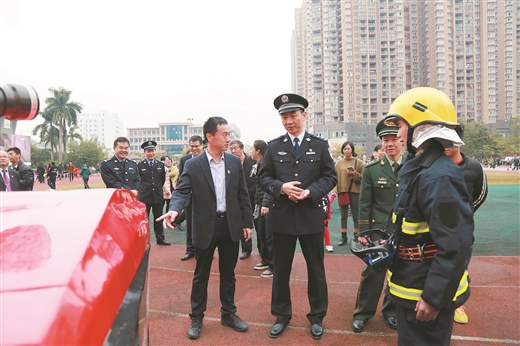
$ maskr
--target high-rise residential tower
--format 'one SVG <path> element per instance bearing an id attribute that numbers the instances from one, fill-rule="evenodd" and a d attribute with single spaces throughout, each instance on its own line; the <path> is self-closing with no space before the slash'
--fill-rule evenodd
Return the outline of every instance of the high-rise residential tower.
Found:
<path id="1" fill-rule="evenodd" d="M 295 27 L 292 44 L 293 91 L 304 95 L 309 101 L 307 122 L 310 129 L 314 126 L 347 122 L 374 124 L 382 117 L 395 98 L 407 89 L 422 86 L 436 87 L 450 96 L 454 103 L 460 120 L 488 123 L 509 119 L 520 114 L 520 91 L 518 87 L 520 78 L 520 0 L 354 0 L 305 0 L 295 14 Z"/>

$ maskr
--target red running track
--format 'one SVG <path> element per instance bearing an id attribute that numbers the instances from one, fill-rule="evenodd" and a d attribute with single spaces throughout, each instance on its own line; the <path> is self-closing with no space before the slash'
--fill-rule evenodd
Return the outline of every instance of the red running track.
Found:
<path id="1" fill-rule="evenodd" d="M 309 306 L 306 293 L 307 281 L 305 262 L 301 253 L 295 255 L 291 280 L 291 290 L 293 306 L 293 319 L 282 337 L 275 339 L 269 338 L 269 330 L 276 319 L 270 314 L 271 279 L 259 278 L 260 271 L 254 271 L 253 266 L 261 260 L 256 252 L 248 259 L 238 261 L 236 270 L 237 286 L 235 298 L 239 316 L 249 324 L 249 332 L 240 333 L 220 324 L 220 305 L 218 293 L 218 253 L 216 253 L 208 290 L 208 306 L 201 336 L 198 340 L 189 340 L 186 335 L 189 324 L 191 282 L 195 263 L 194 259 L 184 262 L 180 260 L 185 250 L 184 246 L 174 245 L 168 247 L 152 244 L 150 270 L 150 304 L 149 321 L 151 345 L 324 345 L 397 345 L 397 333 L 386 326 L 380 312 L 368 322 L 363 333 L 354 333 L 351 328 L 356 295 L 363 264 L 359 259 L 353 256 L 326 254 L 325 261 L 329 293 L 329 309 L 323 323 L 325 330 L 324 338 L 318 341 L 312 339 L 309 332 L 309 323 L 305 316 L 308 312 Z M 520 344 L 520 262 L 519 257 L 473 257 L 470 266 L 472 296 L 465 305 L 469 318 L 469 323 L 465 325 L 455 324 L 452 339 L 452 345 L 503 345 Z"/>

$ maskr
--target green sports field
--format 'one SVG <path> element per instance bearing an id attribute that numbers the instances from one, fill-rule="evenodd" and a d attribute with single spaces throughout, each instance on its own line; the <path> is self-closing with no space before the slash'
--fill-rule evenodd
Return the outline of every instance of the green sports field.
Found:
<path id="1" fill-rule="evenodd" d="M 490 185 L 488 196 L 485 202 L 475 214 L 475 239 L 473 255 L 478 256 L 520 256 L 520 185 Z M 352 254 L 347 246 L 338 247 L 337 244 L 340 238 L 340 220 L 338 207 L 335 200 L 333 216 L 329 223 L 331 234 L 331 242 L 334 247 L 334 252 L 330 254 Z M 176 229 L 166 231 L 166 238 L 176 244 L 185 244 L 185 232 Z M 352 236 L 353 230 L 353 225 L 351 217 L 348 218 L 348 232 L 349 240 Z M 256 252 L 256 235 L 253 230 L 253 247 Z M 185 223 L 183 227 L 185 230 Z"/>

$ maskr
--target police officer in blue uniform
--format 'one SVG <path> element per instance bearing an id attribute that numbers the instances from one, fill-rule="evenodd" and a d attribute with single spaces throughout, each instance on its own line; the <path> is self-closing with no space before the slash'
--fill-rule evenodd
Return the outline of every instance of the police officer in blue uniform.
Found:
<path id="1" fill-rule="evenodd" d="M 164 202 L 163 191 L 163 187 L 166 177 L 166 173 L 164 163 L 155 159 L 157 142 L 153 141 L 146 141 L 140 146 L 144 151 L 145 159 L 138 163 L 138 170 L 141 177 L 141 182 L 139 188 L 138 200 L 146 204 L 147 210 L 147 215 L 149 215 L 151 209 L 153 214 L 153 220 L 155 220 L 163 214 L 163 206 Z M 165 239 L 164 231 L 162 222 L 154 221 L 154 231 L 158 245 L 171 245 Z"/>
<path id="2" fill-rule="evenodd" d="M 305 127 L 307 100 L 300 95 L 292 94 L 282 94 L 273 101 L 287 133 L 269 142 L 265 155 L 261 162 L 259 174 L 260 187 L 274 197 L 270 211 L 273 237 L 274 268 L 271 309 L 276 321 L 270 332 L 270 337 L 276 338 L 281 336 L 292 317 L 292 312 L 289 281 L 296 243 L 298 239 L 307 264 L 308 278 L 308 294 L 311 311 L 306 315 L 311 324 L 310 332 L 313 339 L 321 339 L 323 335 L 322 321 L 328 309 L 328 296 L 324 265 L 324 253 L 323 238 L 324 234 L 322 198 L 333 189 L 337 182 L 336 172 L 327 141 L 306 132 Z"/>
<path id="3" fill-rule="evenodd" d="M 141 178 L 138 172 L 137 165 L 135 162 L 126 158 L 129 152 L 130 142 L 126 137 L 118 137 L 114 142 L 114 156 L 110 159 L 103 161 L 100 166 L 100 171 L 103 181 L 107 188 L 128 189 L 136 196 L 138 195 L 138 191 Z"/>

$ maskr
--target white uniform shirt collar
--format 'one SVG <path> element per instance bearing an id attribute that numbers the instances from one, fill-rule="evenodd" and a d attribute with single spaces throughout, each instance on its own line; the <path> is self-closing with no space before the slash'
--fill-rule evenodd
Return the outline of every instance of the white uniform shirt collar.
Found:
<path id="1" fill-rule="evenodd" d="M 295 143 L 294 142 L 294 138 L 298 138 L 299 139 L 300 147 L 303 142 L 304 136 L 305 136 L 305 132 L 304 130 L 301 134 L 296 137 L 289 133 L 287 133 L 290 138 L 293 145 L 293 147 Z"/>

